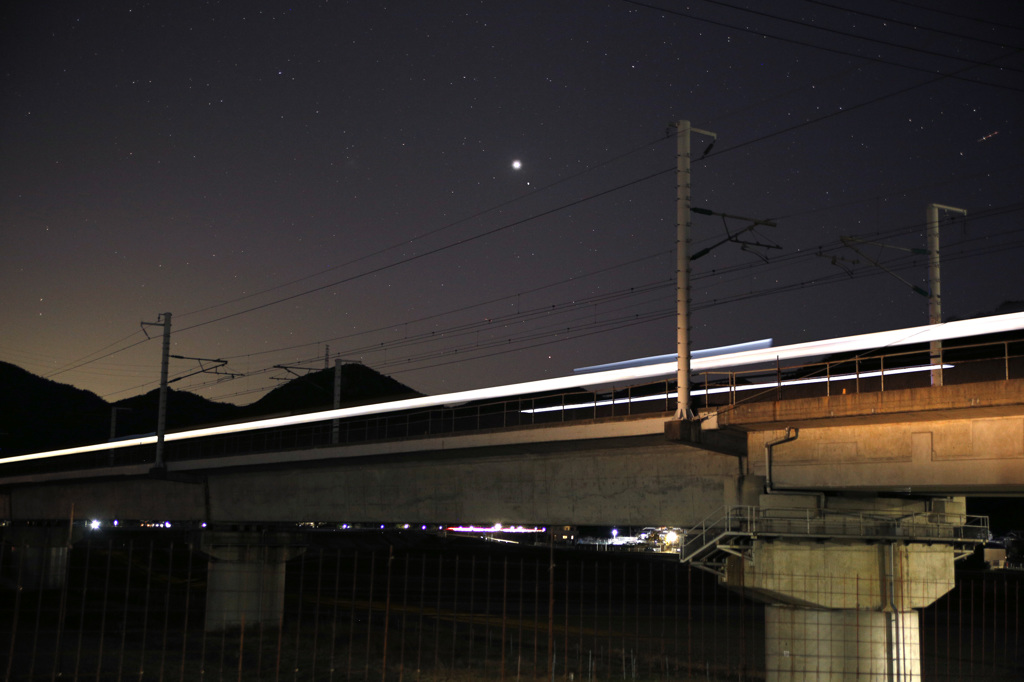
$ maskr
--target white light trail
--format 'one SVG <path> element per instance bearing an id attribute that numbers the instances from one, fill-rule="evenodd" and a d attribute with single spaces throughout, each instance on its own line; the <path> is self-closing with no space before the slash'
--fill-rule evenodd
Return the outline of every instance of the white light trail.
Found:
<path id="1" fill-rule="evenodd" d="M 674 353 L 591 366 L 574 369 L 574 374 L 584 374 L 616 369 L 642 366 L 677 361 L 678 355 Z M 761 350 L 772 346 L 772 338 L 701 350 L 692 351 L 690 355 L 692 360 L 751 350 Z"/>
<path id="2" fill-rule="evenodd" d="M 577 389 L 584 378 L 588 385 L 622 385 L 674 375 L 678 364 L 672 361 L 637 367 L 633 367 L 465 391 L 333 410 L 196 429 L 166 434 L 167 442 L 280 427 L 433 407 L 457 405 L 468 402 L 498 399 L 543 392 Z M 792 345 L 745 351 L 691 360 L 691 373 L 696 374 L 706 371 L 813 357 L 843 352 L 852 352 L 1020 330 L 1024 328 L 1024 312 L 858 335 Z M 138 438 L 1 458 L 0 464 L 11 463 L 155 444 L 156 435 Z"/>

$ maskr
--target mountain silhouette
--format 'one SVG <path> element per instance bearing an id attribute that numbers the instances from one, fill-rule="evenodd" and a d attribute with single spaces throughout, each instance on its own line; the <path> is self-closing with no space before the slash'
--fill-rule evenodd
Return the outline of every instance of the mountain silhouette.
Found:
<path id="1" fill-rule="evenodd" d="M 250 418 L 275 414 L 294 414 L 332 409 L 334 404 L 335 369 L 329 368 L 297 377 L 273 389 L 255 403 L 242 408 L 245 417 Z M 415 397 L 423 395 L 397 381 L 360 364 L 346 364 L 341 367 L 340 406 L 343 407 Z"/>
<path id="2" fill-rule="evenodd" d="M 79 444 L 100 442 L 106 440 L 109 434 L 109 405 L 94 393 L 40 377 L 10 363 L 0 362 L 0 456 L 61 448 Z"/>
<path id="3" fill-rule="evenodd" d="M 115 438 L 156 433 L 159 390 L 110 403 L 91 392 L 37 376 L 15 365 L 0 361 L 0 457 L 104 442 L 110 439 L 113 421 Z M 335 369 L 330 368 L 297 377 L 277 387 L 252 404 L 243 406 L 213 401 L 188 392 L 169 389 L 166 428 L 170 431 L 200 426 L 330 409 L 334 406 Z M 341 367 L 341 407 L 417 397 L 421 394 L 393 379 L 360 364 L 346 364 Z"/>

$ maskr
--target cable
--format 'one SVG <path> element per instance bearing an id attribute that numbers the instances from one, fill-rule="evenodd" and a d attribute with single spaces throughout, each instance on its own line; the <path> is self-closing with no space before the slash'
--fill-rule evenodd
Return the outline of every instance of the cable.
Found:
<path id="1" fill-rule="evenodd" d="M 896 63 L 883 59 L 814 44 L 770 34 L 760 31 L 700 17 L 636 0 L 620 0 L 623 2 L 672 15 L 694 20 L 762 37 L 766 37 L 783 42 L 869 61 L 931 74 L 937 73 L 931 69 Z M 943 78 L 951 78 L 980 85 L 1020 92 L 1024 92 L 1024 88 L 1002 85 L 960 77 L 960 73 L 978 67 L 973 65 L 944 75 Z M 992 61 L 1019 54 L 1022 50 L 1018 50 L 996 57 Z"/>
<path id="2" fill-rule="evenodd" d="M 525 199 L 536 195 L 569 181 L 633 155 L 650 147 L 664 138 L 658 138 L 586 168 L 578 172 L 562 178 L 537 189 L 455 221 L 392 245 L 297 279 L 242 296 L 181 314 L 179 318 L 203 312 L 248 299 L 308 280 L 344 267 L 352 265 L 393 250 L 405 247 L 413 243 L 501 209 Z"/>
<path id="3" fill-rule="evenodd" d="M 73 364 L 53 373 L 44 376 L 44 378 L 50 378 L 73 370 L 78 368 L 98 361 L 125 351 L 129 349 L 150 341 L 151 339 L 147 338 L 92 359 Z M 108 347 L 115 344 L 111 344 L 106 347 Z"/>
<path id="4" fill-rule="evenodd" d="M 149 338 L 140 341 L 123 348 L 90 360 L 87 359 L 111 347 L 124 342 L 139 334 L 144 333 L 140 330 L 136 330 L 130 334 L 95 351 L 70 362 L 62 368 L 44 376 L 44 378 L 51 378 L 80 367 L 114 355 L 149 340 Z M 74 365 L 69 367 L 68 365 Z"/>
<path id="5" fill-rule="evenodd" d="M 302 292 L 257 306 L 253 307 L 178 330 L 179 332 L 185 331 L 257 310 L 318 291 L 368 275 L 388 269 L 397 265 L 403 264 L 461 244 L 481 238 L 502 230 L 527 222 L 536 218 L 545 216 L 583 202 L 612 192 L 653 178 L 674 171 L 673 167 L 667 169 L 609 190 L 584 198 L 563 206 L 551 210 L 495 229 L 475 236 L 470 237 L 406 259 L 360 274 L 326 285 Z M 724 149 L 720 150 L 716 153 L 712 154 L 708 157 L 710 159 L 735 150 L 800 128 L 832 118 L 842 113 L 856 110 L 900 94 L 904 94 L 913 90 L 938 81 L 948 77 L 953 77 L 957 74 L 975 67 L 968 67 L 952 74 L 944 74 L 934 79 L 878 97 L 872 100 L 827 114 L 811 121 L 807 121 L 773 133 Z M 105 358 L 128 349 L 139 344 L 134 344 L 95 359 L 80 363 L 63 369 L 56 373 L 48 376 L 55 376 L 58 374 L 73 370 L 97 360 Z M 629 155 L 649 146 L 649 144 L 638 148 L 581 172 L 577 176 L 582 174 L 592 169 Z M 678 14 L 681 16 L 689 16 L 686 15 L 630 0 L 623 0 L 630 3 L 673 14 Z M 689 17 L 702 21 L 707 21 L 711 23 L 719 23 L 708 20 L 701 19 L 696 17 Z M 317 276 L 321 272 L 296 281 L 302 281 L 311 277 Z M 736 27 L 720 24 L 721 25 L 739 30 L 747 30 Z M 243 300 L 250 297 L 246 296 L 236 300 Z M 271 290 L 289 285 L 288 284 L 270 289 Z M 446 226 L 434 231 L 435 232 L 446 228 Z M 225 304 L 219 304 L 211 307 L 218 307 Z M 186 314 L 193 314 L 200 311 L 194 311 Z M 807 45 L 810 47 L 817 47 L 812 45 Z M 87 355 L 85 358 L 91 357 Z"/>
<path id="6" fill-rule="evenodd" d="M 341 355 L 360 354 L 365 352 L 384 351 L 416 345 L 421 341 L 456 338 L 470 334 L 496 324 L 524 323 L 532 317 L 587 309 L 597 302 L 619 300 L 628 293 L 620 290 L 557 306 L 533 309 L 493 319 L 491 323 L 470 323 L 370 346 L 349 348 L 341 351 Z M 768 290 L 741 293 L 702 304 L 701 308 L 812 286 L 818 286 L 877 274 L 870 269 L 866 268 L 851 274 L 839 273 L 802 282 L 788 284 Z M 843 248 L 841 242 L 822 244 L 815 250 L 808 250 L 774 259 L 768 264 L 777 268 L 785 263 L 816 258 L 820 253 Z M 949 251 L 979 241 L 978 236 L 948 244 L 944 253 L 947 262 L 962 258 L 983 255 L 996 250 L 1005 251 L 1008 245 L 1004 244 L 985 247 L 954 257 Z M 861 236 L 883 238 L 918 232 L 923 226 L 923 222 L 880 231 Z M 730 272 L 741 272 L 763 267 L 761 263 L 747 263 L 696 275 L 697 280 L 713 276 L 719 277 Z M 1020 209 L 1023 203 L 990 209 L 973 215 L 973 220 L 982 220 L 1007 214 Z M 912 267 L 920 267 L 919 260 L 902 257 L 886 262 L 891 267 L 901 271 Z M 479 350 L 478 344 L 442 351 L 428 351 L 436 355 L 446 355 L 461 352 L 466 358 L 466 349 Z M 498 341 L 499 345 L 521 343 L 521 335 L 513 335 Z M 984 235 L 988 239 L 1008 234 L 1017 234 L 1017 230 L 1010 230 L 1001 233 Z M 560 335 L 566 326 L 565 322 L 555 322 L 550 326 L 557 326 Z M 403 361 L 387 361 L 387 367 L 399 362 L 409 362 L 408 358 Z M 319 362 L 319 356 L 300 362 Z M 531 338 L 535 338 L 538 331 L 530 331 Z M 661 284 L 656 288 L 667 288 L 670 284 Z M 293 347 L 282 349 L 274 349 L 270 352 L 292 349 Z M 444 317 L 443 313 L 428 318 Z M 389 325 L 379 330 L 385 330 L 396 325 Z M 655 282 L 647 290 L 654 290 Z M 478 306 L 467 306 L 459 311 Z M 601 313 L 606 316 L 609 311 L 605 310 Z M 637 294 L 645 293 L 638 289 Z M 715 286 L 724 284 L 720 281 Z M 363 335 L 355 334 L 348 337 Z M 592 315 L 586 312 L 588 318 Z"/>
<path id="7" fill-rule="evenodd" d="M 982 43 L 999 47 L 1007 47 L 1004 43 L 989 40 L 982 38 L 931 27 L 927 27 L 886 16 L 878 15 L 867 12 L 851 7 L 845 7 L 818 0 L 802 0 L 803 2 L 870 18 L 915 29 L 922 29 L 938 34 Z"/>
<path id="8" fill-rule="evenodd" d="M 911 7 L 915 9 L 922 10 L 955 18 L 972 21 L 994 27 L 1004 28 L 1005 27 L 1024 31 L 1024 27 L 1004 22 L 994 22 L 963 14 L 937 9 L 929 5 L 922 5 L 902 0 L 888 0 L 892 3 Z"/>
<path id="9" fill-rule="evenodd" d="M 566 205 L 495 229 L 413 257 L 335 282 L 287 297 L 207 321 L 178 331 L 184 331 L 216 322 L 267 307 L 311 293 L 318 291 L 396 266 L 443 250 L 503 230 L 584 202 L 590 199 L 598 197 L 618 190 L 674 171 L 674 166 L 664 170 L 609 190 L 576 201 Z M 708 156 L 707 159 L 712 159 L 732 151 L 832 118 L 841 114 L 850 112 L 892 97 L 903 94 L 946 78 L 945 74 L 934 79 L 880 96 L 868 101 L 789 127 L 718 151 Z M 91 360 L 63 369 L 58 373 L 63 373 L 93 362 Z M 101 359 L 134 347 L 129 346 L 95 359 Z M 622 158 L 647 146 L 647 145 L 614 158 Z M 604 162 L 611 163 L 615 159 Z M 629 3 L 633 0 L 623 0 Z"/>
<path id="10" fill-rule="evenodd" d="M 545 333 L 533 332 L 515 337 L 489 340 L 485 344 L 425 352 L 420 355 L 388 360 L 374 366 L 380 370 L 393 370 L 398 374 L 429 369 L 464 361 L 481 359 L 521 351 L 636 325 L 669 318 L 675 314 L 673 306 L 640 314 L 569 327 L 561 325 L 556 329 Z M 838 283 L 851 279 L 859 279 L 879 276 L 883 274 L 870 268 L 863 268 L 852 275 L 841 273 L 783 285 L 774 288 L 748 292 L 695 305 L 693 310 L 701 310 L 730 303 L 807 288 Z M 1024 248 L 1024 239 L 1014 243 L 986 246 L 959 254 L 946 256 L 945 262 L 952 262 L 1010 248 Z M 916 262 L 909 262 L 897 267 L 898 271 L 921 266 Z M 260 392 L 267 389 L 261 388 L 230 394 L 230 397 Z M 481 354 L 479 350 L 501 348 L 501 350 Z M 970 243 L 973 239 L 949 245 L 953 248 L 962 243 Z M 421 363 L 443 358 L 448 358 L 441 362 Z M 1016 229 L 1000 234 L 1017 234 Z M 418 363 L 417 367 L 408 367 L 414 363 Z M 311 362 L 320 358 L 311 358 Z"/>
<path id="11" fill-rule="evenodd" d="M 275 300 L 180 329 L 178 333 L 191 330 L 285 302 L 375 274 L 475 241 L 581 204 L 596 198 L 645 182 L 675 170 L 673 168 L 663 171 L 659 171 L 646 176 L 533 215 L 450 243 L 421 253 L 417 254 L 326 284 Z"/>
<path id="12" fill-rule="evenodd" d="M 776 20 L 838 35 L 906 50 L 926 55 L 955 60 L 979 66 L 991 66 L 986 62 L 981 62 L 963 57 L 959 57 L 908 46 L 879 39 L 861 36 L 830 28 L 806 23 L 777 15 L 741 7 L 717 0 L 704 0 L 706 3 L 756 15 L 762 17 Z M 896 66 L 931 72 L 926 69 L 920 69 L 893 62 L 882 62 Z M 1024 72 L 1024 70 L 1008 67 L 998 67 L 1006 70 L 1017 72 Z M 999 47 L 1008 47 L 1003 45 Z"/>
<path id="13" fill-rule="evenodd" d="M 649 255 L 568 278 L 511 294 L 499 297 L 399 323 L 386 325 L 380 327 L 329 338 L 322 341 L 311 342 L 250 353 L 245 353 L 233 356 L 224 356 L 227 360 L 276 353 L 326 343 L 331 343 L 369 334 L 386 331 L 397 326 L 418 324 L 450 315 L 464 312 L 481 307 L 515 299 L 566 284 L 575 283 L 581 280 L 610 272 L 617 269 L 634 265 L 656 258 L 670 255 L 672 251 L 662 250 Z"/>

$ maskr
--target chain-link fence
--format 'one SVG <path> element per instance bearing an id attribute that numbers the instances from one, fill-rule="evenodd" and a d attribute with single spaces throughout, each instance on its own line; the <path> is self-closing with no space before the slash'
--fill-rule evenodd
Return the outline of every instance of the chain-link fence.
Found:
<path id="1" fill-rule="evenodd" d="M 681 564 L 673 556 L 505 544 L 408 532 L 291 532 L 291 549 L 279 556 L 280 572 L 259 570 L 258 611 L 246 611 L 232 595 L 211 591 L 218 560 L 205 552 L 201 535 L 154 529 L 92 531 L 69 546 L 35 547 L 4 542 L 0 551 L 0 680 L 179 680 L 765 680 L 765 606 L 737 592 L 719 587 L 713 576 Z M 954 590 L 920 613 L 920 667 L 923 680 L 1018 680 L 1024 678 L 1024 651 L 1020 626 L 1023 573 L 960 572 Z M 232 624 L 219 623 L 209 617 L 215 602 L 242 615 Z"/>

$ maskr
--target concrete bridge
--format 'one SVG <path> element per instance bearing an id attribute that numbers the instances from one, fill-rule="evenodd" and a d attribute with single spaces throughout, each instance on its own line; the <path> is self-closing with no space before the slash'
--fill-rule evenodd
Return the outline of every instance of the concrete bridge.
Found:
<path id="1" fill-rule="evenodd" d="M 338 411 L 261 424 L 261 430 L 322 422 L 333 442 L 311 448 L 241 452 L 217 440 L 239 430 L 231 426 L 207 429 L 195 438 L 217 443 L 217 455 L 196 448 L 168 456 L 165 470 L 97 445 L 103 466 L 33 466 L 83 456 L 81 449 L 8 461 L 0 461 L 0 511 L 10 522 L 55 522 L 75 518 L 187 521 L 215 526 L 198 543 L 212 557 L 207 626 L 276 621 L 282 596 L 289 525 L 301 522 L 670 526 L 681 530 L 680 557 L 717 574 L 722 582 L 767 601 L 767 667 L 770 679 L 920 679 L 917 610 L 953 588 L 953 562 L 988 537 L 986 522 L 966 516 L 964 495 L 1024 495 L 1024 362 L 1002 338 L 1002 355 L 980 355 L 986 373 L 994 363 L 1005 368 L 1003 375 L 980 381 L 952 381 L 970 363 L 941 363 L 949 382 L 931 386 L 932 371 L 907 374 L 908 363 L 877 355 L 853 373 L 838 370 L 851 359 L 825 362 L 825 382 L 807 396 L 808 364 L 781 367 L 782 359 L 808 350 L 774 349 L 776 383 L 752 401 L 741 397 L 748 378 L 728 367 L 764 365 L 767 355 L 693 362 L 694 373 L 704 375 L 700 430 L 673 420 L 670 389 L 623 415 L 600 416 L 599 395 L 609 395 L 613 413 L 622 390 L 595 390 L 590 418 L 565 420 L 575 399 L 554 403 L 558 421 L 373 440 L 341 445 L 336 424 L 344 416 Z M 432 403 L 440 407 L 478 399 L 471 392 Z M 47 541 L 30 530 L 19 530 L 22 544 Z M 404 401 L 390 409 L 398 415 L 423 406 Z M 541 413 L 517 400 L 514 414 Z M 1011 326 L 1024 327 L 1024 316 L 1003 316 Z M 901 336 L 918 342 L 932 340 L 917 331 Z M 613 383 L 608 376 L 589 376 L 594 385 Z M 118 445 L 125 454 L 149 444 Z M 878 347 L 873 339 L 858 341 L 865 349 Z"/>
<path id="2" fill-rule="evenodd" d="M 160 519 L 217 523 L 261 523 L 328 522 L 375 523 L 691 526 L 722 506 L 756 502 L 771 469 L 770 487 L 777 492 L 790 488 L 828 492 L 885 492 L 944 496 L 1024 494 L 1024 379 L 733 405 L 707 414 L 699 443 L 680 441 L 669 412 L 315 448 L 169 461 L 166 472 L 152 473 L 149 463 L 2 478 L 5 517 L 14 520 L 61 520 L 70 517 L 105 519 Z M 786 438 L 788 429 L 794 440 L 769 447 L 770 443 Z"/>
<path id="3" fill-rule="evenodd" d="M 1024 480 L 1024 341 L 1008 341 L 1005 334 L 1024 330 L 1024 313 L 692 360 L 693 377 L 703 380 L 692 392 L 702 420 L 698 439 L 670 418 L 675 407 L 674 385 L 667 380 L 638 389 L 635 384 L 672 374 L 675 362 L 430 397 L 167 434 L 166 469 L 153 471 L 152 437 L 0 459 L 0 516 L 13 520 L 67 520 L 74 504 L 76 518 L 162 519 L 214 523 L 370 522 L 690 526 L 718 508 L 742 502 L 768 485 L 777 491 L 789 487 L 827 491 L 922 493 L 932 495 L 1021 494 Z M 946 342 L 945 360 L 936 367 L 928 351 L 914 347 L 937 340 Z M 853 354 L 823 361 L 806 358 L 840 352 Z M 936 370 L 945 374 L 945 385 L 931 385 Z M 578 393 L 580 384 L 596 387 L 591 393 Z M 458 422 L 472 422 L 468 430 L 457 429 Z M 886 353 L 864 352 L 882 345 Z"/>

